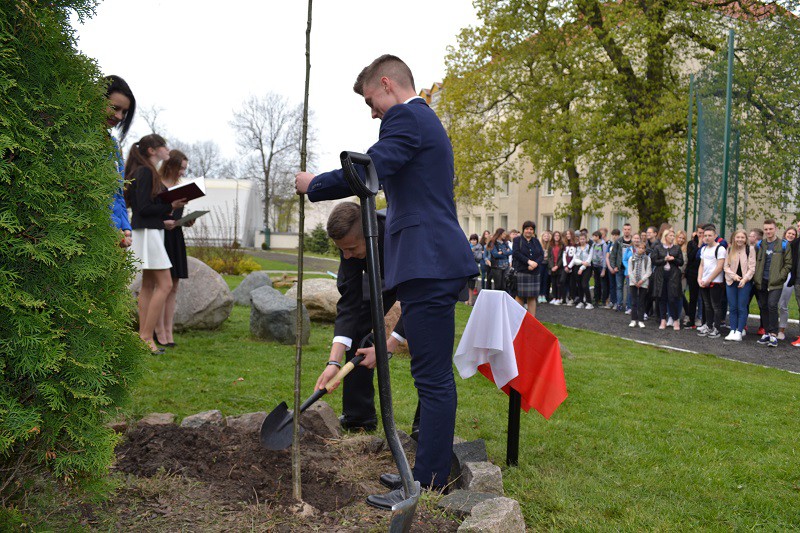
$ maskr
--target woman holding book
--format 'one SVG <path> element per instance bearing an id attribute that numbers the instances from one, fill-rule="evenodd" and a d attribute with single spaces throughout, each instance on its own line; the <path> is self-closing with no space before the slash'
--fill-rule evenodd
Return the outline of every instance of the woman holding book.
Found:
<path id="1" fill-rule="evenodd" d="M 177 209 L 183 207 L 186 203 L 185 199 L 179 199 L 167 204 L 157 195 L 165 189 L 156 166 L 169 158 L 169 153 L 165 140 L 157 134 L 150 134 L 142 138 L 131 147 L 125 169 L 125 199 L 132 212 L 132 252 L 142 271 L 142 284 L 138 300 L 139 322 L 139 336 L 155 353 L 163 353 L 163 349 L 156 347 L 153 338 L 154 330 L 163 312 L 166 300 L 172 288 L 170 269 L 172 265 L 166 251 L 164 243 L 164 229 L 171 230 L 175 227 L 175 220 L 166 220 Z"/>
<path id="2" fill-rule="evenodd" d="M 168 347 L 176 347 L 173 337 L 174 316 L 179 285 L 179 279 L 188 279 L 188 264 L 186 248 L 183 232 L 181 226 L 176 226 L 165 231 L 164 244 L 167 255 L 172 265 L 170 271 L 172 283 L 172 288 L 167 297 L 161 317 L 156 326 L 155 342 L 160 345 Z M 178 185 L 185 173 L 188 165 L 188 158 L 184 153 L 178 150 L 171 150 L 168 158 L 161 168 L 161 182 L 167 189 Z M 179 207 L 171 212 L 170 219 L 179 220 L 183 215 L 183 207 Z M 189 228 L 195 221 L 190 221 L 185 225 Z"/>

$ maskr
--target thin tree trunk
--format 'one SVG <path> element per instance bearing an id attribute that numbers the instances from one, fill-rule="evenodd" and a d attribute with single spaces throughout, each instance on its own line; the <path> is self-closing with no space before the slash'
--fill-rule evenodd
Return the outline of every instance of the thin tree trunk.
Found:
<path id="1" fill-rule="evenodd" d="M 300 394 L 302 349 L 302 312 L 304 237 L 304 215 L 305 195 L 299 195 L 298 260 L 298 279 L 296 325 L 296 347 L 294 393 L 294 411 L 292 467 L 293 497 L 298 501 L 302 501 L 301 471 L 299 437 L 299 425 L 301 398 Z M 306 59 L 305 84 L 302 126 L 302 136 L 300 158 L 300 171 L 306 171 L 309 97 L 310 63 L 310 43 L 312 19 L 312 0 L 308 0 L 308 10 L 306 34 L 306 47 L 305 51 Z"/>

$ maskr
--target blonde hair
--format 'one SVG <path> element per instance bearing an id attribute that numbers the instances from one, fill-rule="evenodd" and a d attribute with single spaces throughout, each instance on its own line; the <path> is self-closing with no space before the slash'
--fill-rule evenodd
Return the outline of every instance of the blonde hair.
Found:
<path id="1" fill-rule="evenodd" d="M 676 244 L 678 239 L 682 234 L 684 238 L 684 241 L 682 245 L 680 245 L 682 251 L 685 255 L 687 253 L 688 237 L 687 233 L 683 230 L 680 230 L 676 235 L 675 240 Z"/>
<path id="2" fill-rule="evenodd" d="M 731 259 L 734 254 L 732 253 L 739 250 L 736 245 L 735 239 L 738 234 L 742 234 L 745 238 L 745 244 L 740 248 L 745 249 L 749 246 L 749 238 L 747 233 L 744 229 L 735 230 L 731 237 L 729 245 L 730 250 L 725 259 L 727 265 L 731 266 Z"/>

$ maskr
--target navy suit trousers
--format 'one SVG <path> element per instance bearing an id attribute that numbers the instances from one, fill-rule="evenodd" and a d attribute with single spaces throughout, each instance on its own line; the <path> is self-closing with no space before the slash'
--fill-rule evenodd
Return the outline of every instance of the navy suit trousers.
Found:
<path id="1" fill-rule="evenodd" d="M 457 401 L 452 359 L 455 333 L 455 306 L 459 293 L 466 282 L 466 277 L 451 279 L 413 279 L 400 283 L 397 287 L 397 295 L 401 305 L 406 337 L 411 355 L 411 373 L 418 391 L 420 406 L 420 420 L 418 446 L 415 465 L 413 469 L 415 479 L 422 485 L 442 486 L 446 485 L 450 471 Z"/>

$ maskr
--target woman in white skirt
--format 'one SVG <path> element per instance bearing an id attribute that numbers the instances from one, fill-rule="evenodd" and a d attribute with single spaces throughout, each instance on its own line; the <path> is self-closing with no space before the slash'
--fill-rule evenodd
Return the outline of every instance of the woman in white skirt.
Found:
<path id="1" fill-rule="evenodd" d="M 170 269 L 172 265 L 167 255 L 164 244 L 164 230 L 174 228 L 175 220 L 164 220 L 176 209 L 183 207 L 187 202 L 183 199 L 168 204 L 156 195 L 164 189 L 156 166 L 170 157 L 164 138 L 156 134 L 149 134 L 131 147 L 125 169 L 126 188 L 125 199 L 132 212 L 131 224 L 132 228 L 132 250 L 138 267 L 142 269 L 142 284 L 138 301 L 139 323 L 139 337 L 156 353 L 164 353 L 154 344 L 153 335 L 156 324 L 163 312 L 166 299 L 172 288 Z"/>

